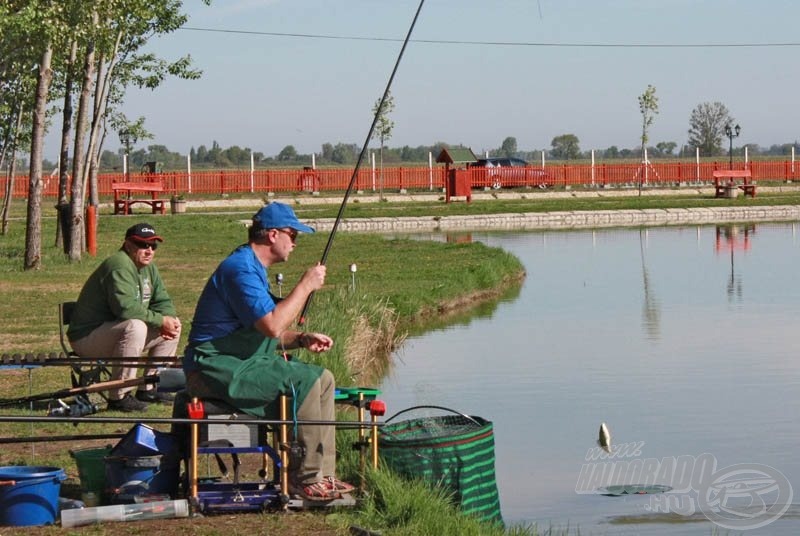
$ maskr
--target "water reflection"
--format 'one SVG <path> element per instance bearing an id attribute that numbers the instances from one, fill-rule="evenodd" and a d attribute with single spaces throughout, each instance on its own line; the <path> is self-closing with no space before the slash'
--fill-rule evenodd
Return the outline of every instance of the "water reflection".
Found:
<path id="1" fill-rule="evenodd" d="M 472 233 L 446 233 L 445 237 L 447 243 L 472 243 Z"/>
<path id="2" fill-rule="evenodd" d="M 648 229 L 639 229 L 640 254 L 642 270 L 644 296 L 643 313 L 643 325 L 647 337 L 652 340 L 660 340 L 660 307 L 649 279 L 645 252 L 648 233 Z"/>
<path id="3" fill-rule="evenodd" d="M 729 301 L 734 301 L 734 298 L 741 303 L 743 296 L 743 290 L 741 274 L 738 277 L 735 272 L 735 250 L 746 252 L 751 248 L 750 239 L 755 232 L 756 224 L 731 224 L 733 225 L 716 226 L 715 233 L 716 233 L 715 250 L 718 254 L 724 253 L 729 251 L 730 255 L 730 273 L 726 288 Z"/>

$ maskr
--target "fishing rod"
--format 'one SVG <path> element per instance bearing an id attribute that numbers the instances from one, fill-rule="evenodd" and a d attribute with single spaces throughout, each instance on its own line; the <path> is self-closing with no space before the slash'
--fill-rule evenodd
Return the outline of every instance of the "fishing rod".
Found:
<path id="1" fill-rule="evenodd" d="M 133 424 L 145 423 L 158 424 L 195 424 L 200 423 L 209 424 L 208 420 L 188 418 L 148 417 L 144 415 L 133 417 L 88 417 L 58 416 L 10 415 L 0 415 L 0 422 L 19 423 L 56 423 Z M 223 421 L 211 421 L 211 425 L 217 422 L 224 424 L 277 426 L 282 425 L 295 425 L 332 426 L 338 429 L 353 429 L 377 427 L 381 427 L 385 424 L 381 422 L 353 421 L 309 420 L 260 419 L 254 418 L 245 418 L 227 419 Z M 50 440 L 49 436 L 42 436 L 45 441 Z"/>
<path id="2" fill-rule="evenodd" d="M 155 357 L 146 356 L 138 357 L 124 357 L 112 356 L 92 358 L 51 353 L 52 354 L 28 354 L 24 355 L 16 354 L 11 355 L 7 354 L 0 355 L 0 365 L 5 367 L 24 366 L 36 367 L 47 366 L 102 366 L 106 365 L 113 366 L 138 367 L 145 368 L 159 365 L 165 368 L 175 368 L 181 366 L 180 357 L 173 356 Z"/>
<path id="3" fill-rule="evenodd" d="M 343 215 L 348 200 L 355 183 L 359 170 L 367 150 L 368 145 L 389 94 L 392 83 L 422 8 L 425 0 L 420 0 L 419 5 L 408 31 L 380 101 L 358 158 L 350 180 L 345 192 L 326 245 L 321 258 L 320 264 L 325 265 L 330 250 L 337 230 Z M 302 326 L 305 322 L 305 318 L 313 296 L 313 291 L 308 297 L 301 312 L 298 324 Z"/>

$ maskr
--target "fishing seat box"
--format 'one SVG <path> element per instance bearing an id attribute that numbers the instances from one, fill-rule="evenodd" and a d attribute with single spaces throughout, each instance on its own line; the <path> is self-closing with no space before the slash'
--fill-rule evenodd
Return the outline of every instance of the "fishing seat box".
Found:
<path id="1" fill-rule="evenodd" d="M 232 447 L 245 448 L 267 445 L 267 435 L 270 430 L 267 425 L 252 425 L 236 423 L 236 418 L 249 419 L 255 418 L 242 413 L 221 401 L 210 399 L 202 399 L 205 412 L 204 420 L 209 421 L 208 425 L 204 423 L 199 426 L 199 443 L 202 444 L 219 440 L 224 440 L 230 442 Z M 184 389 L 176 394 L 172 414 L 172 418 L 189 418 L 187 405 L 192 399 Z M 188 453 L 188 445 L 190 430 L 189 425 L 183 424 L 174 424 L 172 433 L 179 437 L 185 442 L 183 451 Z"/>

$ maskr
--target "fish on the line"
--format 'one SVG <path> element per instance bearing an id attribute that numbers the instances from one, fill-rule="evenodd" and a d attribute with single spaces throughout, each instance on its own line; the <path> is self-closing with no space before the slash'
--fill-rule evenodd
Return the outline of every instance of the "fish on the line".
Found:
<path id="1" fill-rule="evenodd" d="M 600 426 L 599 432 L 599 436 L 597 442 L 600 447 L 609 454 L 611 451 L 611 434 L 605 422 L 602 422 Z"/>

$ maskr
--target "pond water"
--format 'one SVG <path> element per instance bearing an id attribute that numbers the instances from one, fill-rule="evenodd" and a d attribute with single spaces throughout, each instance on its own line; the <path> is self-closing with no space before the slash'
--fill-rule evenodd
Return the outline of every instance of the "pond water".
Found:
<path id="1" fill-rule="evenodd" d="M 800 264 L 800 224 L 758 224 L 751 225 L 524 233 L 473 233 L 471 238 L 510 251 L 523 261 L 528 275 L 519 293 L 470 318 L 406 341 L 381 388 L 390 415 L 409 406 L 432 404 L 483 417 L 494 422 L 497 480 L 506 524 L 538 524 L 539 528 L 579 526 L 581 534 L 800 534 L 800 507 L 793 504 L 794 492 L 800 493 L 800 362 L 797 325 L 800 321 L 800 284 L 795 280 Z M 606 497 L 596 491 L 606 484 L 647 482 L 671 485 L 672 493 Z M 612 456 L 597 457 L 596 439 L 600 422 L 606 422 L 612 433 Z"/>

